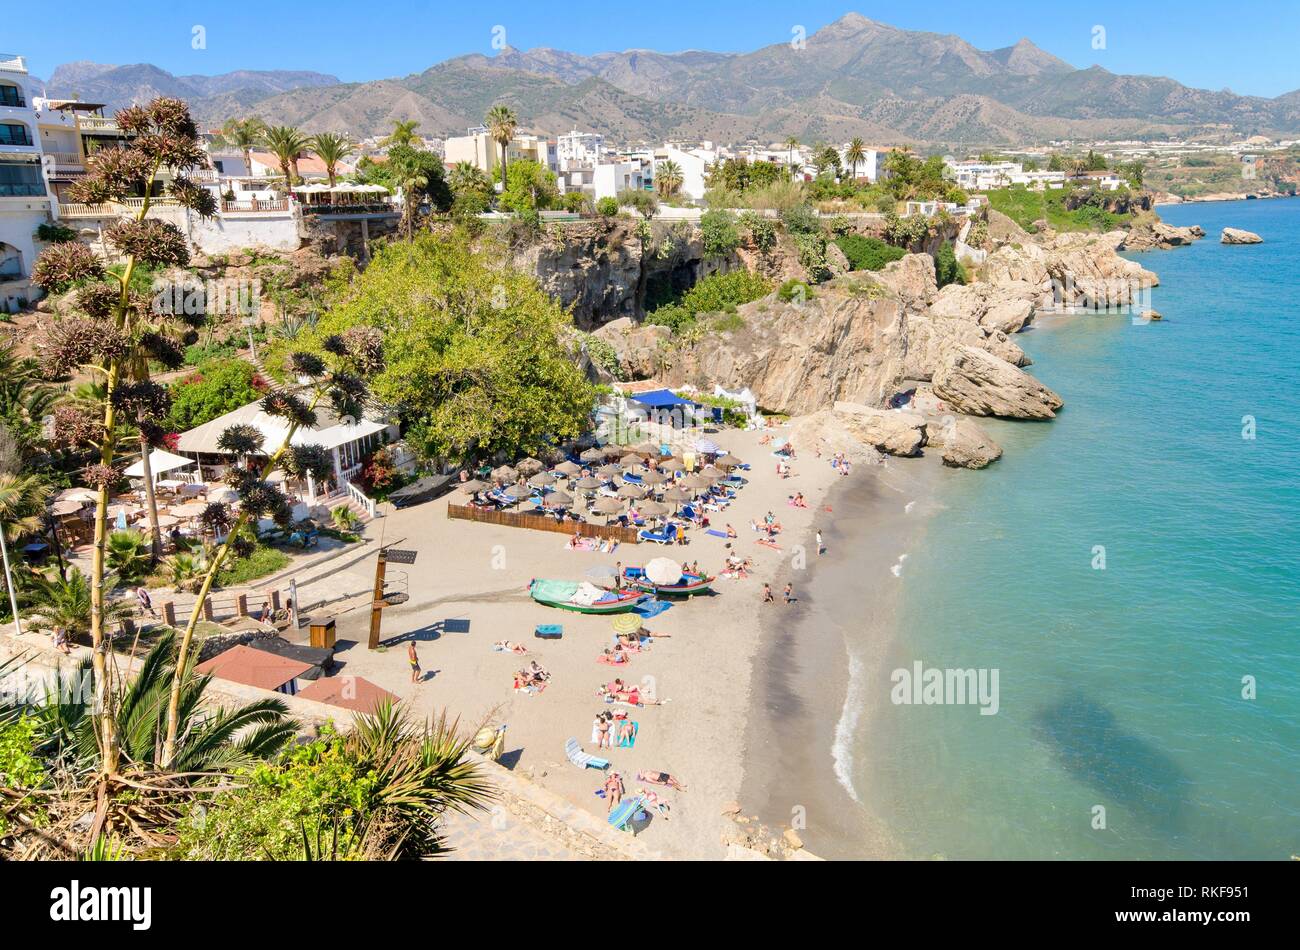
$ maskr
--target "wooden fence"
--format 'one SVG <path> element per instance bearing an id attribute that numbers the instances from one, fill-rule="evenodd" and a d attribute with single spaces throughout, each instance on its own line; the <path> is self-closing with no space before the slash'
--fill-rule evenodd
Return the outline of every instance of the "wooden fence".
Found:
<path id="1" fill-rule="evenodd" d="M 638 543 L 638 528 L 616 525 L 600 525 L 567 521 L 559 522 L 551 517 L 540 515 L 484 509 L 463 505 L 449 504 L 447 510 L 449 518 L 573 535 L 575 532 L 585 537 L 615 540 L 626 543 Z"/>

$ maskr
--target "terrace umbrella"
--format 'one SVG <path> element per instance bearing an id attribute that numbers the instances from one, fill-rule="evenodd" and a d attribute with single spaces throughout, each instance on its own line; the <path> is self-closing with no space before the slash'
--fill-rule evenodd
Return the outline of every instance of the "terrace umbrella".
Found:
<path id="1" fill-rule="evenodd" d="M 586 476 L 574 482 L 574 487 L 578 489 L 587 491 L 599 489 L 604 483 L 601 479 L 591 476 Z"/>
<path id="2" fill-rule="evenodd" d="M 516 468 L 519 473 L 528 476 L 535 475 L 542 472 L 546 469 L 546 465 L 538 459 L 531 457 L 527 457 L 516 464 Z"/>
<path id="3" fill-rule="evenodd" d="M 655 485 L 663 484 L 668 481 L 668 476 L 656 470 L 651 470 L 641 477 L 646 484 Z"/>
<path id="4" fill-rule="evenodd" d="M 78 512 L 85 506 L 84 502 L 72 500 L 66 500 L 64 501 L 57 501 L 52 504 L 50 508 L 51 514 L 57 517 L 60 517 Z"/>
<path id="5" fill-rule="evenodd" d="M 61 491 L 54 496 L 54 500 L 59 502 L 68 501 L 79 501 L 83 503 L 90 503 L 98 501 L 98 494 L 90 489 L 74 487 L 67 489 Z"/>
<path id="6" fill-rule="evenodd" d="M 492 470 L 491 477 L 498 482 L 513 482 L 519 473 L 512 467 L 508 465 L 504 465 Z"/>
<path id="7" fill-rule="evenodd" d="M 581 467 L 574 463 L 566 460 L 555 466 L 555 470 L 565 476 L 571 477 L 577 475 L 581 472 Z"/>
<path id="8" fill-rule="evenodd" d="M 583 451 L 579 456 L 581 460 L 589 462 L 602 461 L 605 457 L 604 451 L 598 448 L 594 447 Z"/>
<path id="9" fill-rule="evenodd" d="M 619 459 L 620 464 L 626 468 L 641 465 L 643 461 L 642 457 L 636 454 L 628 453 Z"/>
<path id="10" fill-rule="evenodd" d="M 545 504 L 550 507 L 569 508 L 573 506 L 574 498 L 568 494 L 562 491 L 555 491 L 543 497 Z"/>
<path id="11" fill-rule="evenodd" d="M 209 490 L 207 497 L 209 502 L 231 502 L 239 498 L 238 492 L 234 489 L 228 486 L 219 486 Z"/>
<path id="12" fill-rule="evenodd" d="M 742 460 L 729 453 L 726 453 L 716 458 L 714 464 L 729 469 L 742 464 Z"/>
<path id="13" fill-rule="evenodd" d="M 157 520 L 157 523 L 160 528 L 172 527 L 180 523 L 181 519 L 170 515 L 160 515 Z"/>
<path id="14" fill-rule="evenodd" d="M 622 498 L 639 500 L 645 497 L 646 493 L 645 489 L 635 485 L 629 484 L 624 484 L 617 490 L 617 494 Z"/>
<path id="15" fill-rule="evenodd" d="M 528 484 L 533 487 L 540 488 L 548 487 L 556 483 L 557 479 L 553 476 L 545 472 L 539 472 L 528 479 Z"/>
<path id="16" fill-rule="evenodd" d="M 168 513 L 176 517 L 185 518 L 195 517 L 201 514 L 206 509 L 207 505 L 203 502 L 194 501 L 173 506 L 168 509 Z"/>

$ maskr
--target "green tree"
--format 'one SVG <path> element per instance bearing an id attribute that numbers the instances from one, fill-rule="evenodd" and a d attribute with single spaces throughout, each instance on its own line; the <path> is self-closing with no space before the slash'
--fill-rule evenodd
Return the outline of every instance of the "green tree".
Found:
<path id="1" fill-rule="evenodd" d="M 857 178 L 857 166 L 866 159 L 866 151 L 865 144 L 861 138 L 856 137 L 850 142 L 845 154 L 845 160 L 849 163 L 851 170 L 851 177 L 855 182 Z"/>
<path id="2" fill-rule="evenodd" d="M 672 160 L 665 160 L 657 164 L 655 171 L 655 186 L 658 193 L 662 198 L 669 198 L 676 194 L 683 183 L 683 175 L 680 165 Z"/>
<path id="3" fill-rule="evenodd" d="M 268 129 L 264 135 L 264 141 L 267 147 L 276 158 L 286 182 L 286 188 L 290 190 L 298 177 L 298 159 L 308 149 L 310 142 L 309 138 L 296 128 L 288 126 L 277 126 Z"/>
<path id="4" fill-rule="evenodd" d="M 337 180 L 337 165 L 356 151 L 356 145 L 345 136 L 332 133 L 319 133 L 310 139 L 310 148 L 325 165 L 330 187 L 335 187 Z"/>
<path id="5" fill-rule="evenodd" d="M 171 386 L 171 407 L 165 425 L 169 432 L 184 432 L 210 421 L 256 400 L 263 394 L 254 384 L 256 374 L 252 365 L 242 360 L 212 361 Z"/>
<path id="6" fill-rule="evenodd" d="M 415 146 L 419 139 L 415 132 L 420 124 L 417 120 L 395 120 L 393 131 L 381 142 L 382 146 L 390 148 L 394 146 L 404 146 L 408 147 Z"/>
<path id="7" fill-rule="evenodd" d="M 553 207 L 560 197 L 555 175 L 548 168 L 532 160 L 517 160 L 512 167 L 509 184 L 503 190 L 499 203 L 502 210 L 515 212 L 536 211 Z"/>
<path id="8" fill-rule="evenodd" d="M 731 212 L 724 209 L 710 209 L 701 216 L 700 224 L 704 253 L 710 256 L 721 256 L 729 254 L 739 246 L 740 238 L 735 217 Z"/>
<path id="9" fill-rule="evenodd" d="M 508 148 L 518 128 L 518 119 L 514 110 L 503 104 L 497 104 L 490 109 L 485 118 L 485 123 L 491 137 L 501 149 L 501 179 L 504 189 L 507 185 Z"/>

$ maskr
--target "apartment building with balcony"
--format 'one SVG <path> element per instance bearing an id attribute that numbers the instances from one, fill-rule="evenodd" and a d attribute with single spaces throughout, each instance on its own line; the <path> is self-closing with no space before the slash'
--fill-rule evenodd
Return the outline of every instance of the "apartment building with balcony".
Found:
<path id="1" fill-rule="evenodd" d="M 42 245 L 37 238 L 37 229 L 51 221 L 51 203 L 42 168 L 42 143 L 38 131 L 38 116 L 33 104 L 31 83 L 23 57 L 0 52 L 0 311 L 15 312 L 30 302 L 34 293 L 30 283 L 31 268 Z"/>
<path id="2" fill-rule="evenodd" d="M 501 159 L 501 147 L 484 127 L 469 129 L 468 135 L 448 137 L 445 144 L 445 163 L 450 167 L 463 161 L 471 164 L 493 177 Z M 554 172 L 559 172 L 558 144 L 556 140 L 532 134 L 517 133 L 507 146 L 507 162 L 523 160 L 536 162 Z"/>

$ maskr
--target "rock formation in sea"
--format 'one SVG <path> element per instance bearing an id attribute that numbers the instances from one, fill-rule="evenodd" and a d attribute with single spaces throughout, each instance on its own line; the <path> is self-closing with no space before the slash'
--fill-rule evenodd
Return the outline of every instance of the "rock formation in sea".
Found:
<path id="1" fill-rule="evenodd" d="M 1157 221 L 1153 223 L 1135 226 L 1128 231 L 1121 249 L 1128 251 L 1141 251 L 1170 249 L 1176 247 L 1188 245 L 1206 236 L 1204 229 L 1197 225 L 1179 227 Z"/>
<path id="2" fill-rule="evenodd" d="M 1263 243 L 1263 238 L 1258 234 L 1248 231 L 1229 227 L 1222 230 L 1221 243 L 1227 245 L 1246 245 Z"/>

